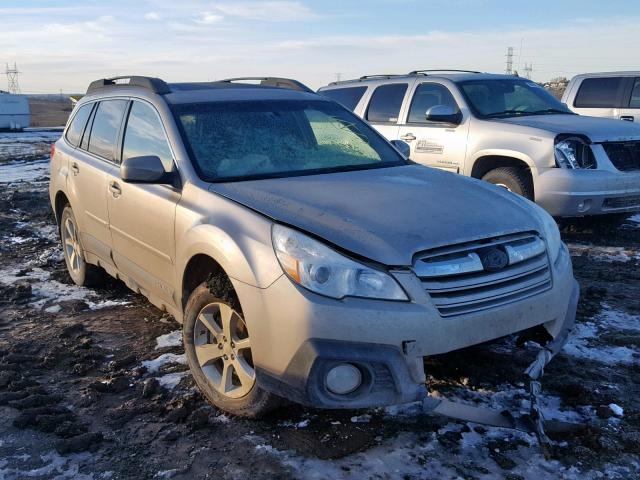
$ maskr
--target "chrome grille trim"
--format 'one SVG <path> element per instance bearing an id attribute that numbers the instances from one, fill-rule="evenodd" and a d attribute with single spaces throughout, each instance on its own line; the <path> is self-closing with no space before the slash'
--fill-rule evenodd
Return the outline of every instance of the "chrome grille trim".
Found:
<path id="1" fill-rule="evenodd" d="M 525 299 L 548 290 L 552 285 L 552 278 L 544 241 L 535 234 L 527 233 L 496 238 L 437 249 L 418 256 L 414 264 L 414 271 L 421 281 L 423 286 L 442 317 L 448 317 L 481 311 Z M 498 247 L 509 255 L 509 264 L 499 271 L 489 272 L 483 270 L 465 271 L 446 275 L 429 268 L 425 268 L 424 264 L 442 265 L 449 261 L 455 262 L 461 258 L 474 257 L 480 258 L 477 251 L 489 247 Z"/>

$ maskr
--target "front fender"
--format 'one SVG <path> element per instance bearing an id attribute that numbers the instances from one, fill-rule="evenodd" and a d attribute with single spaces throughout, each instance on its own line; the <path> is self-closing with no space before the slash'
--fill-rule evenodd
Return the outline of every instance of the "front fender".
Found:
<path id="1" fill-rule="evenodd" d="M 469 163 L 468 161 L 466 175 L 470 176 L 475 164 L 480 158 L 487 157 L 502 157 L 513 158 L 521 161 L 529 167 L 534 178 L 538 176 L 538 168 L 534 159 L 528 154 L 516 150 L 497 148 L 489 148 L 475 152 Z"/>

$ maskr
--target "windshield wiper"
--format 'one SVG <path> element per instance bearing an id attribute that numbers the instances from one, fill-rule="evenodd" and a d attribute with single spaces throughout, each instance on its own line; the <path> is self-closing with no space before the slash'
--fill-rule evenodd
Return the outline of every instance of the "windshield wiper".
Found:
<path id="1" fill-rule="evenodd" d="M 503 116 L 514 115 L 520 115 L 525 114 L 528 112 L 517 110 L 504 110 L 506 111 L 496 112 L 490 113 L 485 115 L 485 118 L 498 118 Z"/>
<path id="2" fill-rule="evenodd" d="M 534 115 L 540 115 L 557 113 L 564 114 L 576 114 L 573 112 L 568 110 L 553 108 L 549 108 L 547 109 L 540 110 L 529 112 L 527 112 L 527 114 Z"/>

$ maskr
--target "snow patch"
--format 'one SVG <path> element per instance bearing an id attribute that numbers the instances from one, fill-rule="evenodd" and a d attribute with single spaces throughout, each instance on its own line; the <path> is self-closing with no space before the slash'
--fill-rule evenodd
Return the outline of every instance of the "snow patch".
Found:
<path id="1" fill-rule="evenodd" d="M 177 372 L 166 374 L 158 378 L 158 381 L 161 386 L 170 390 L 172 390 L 179 385 L 182 379 L 188 376 L 189 372 L 185 371 Z"/>
<path id="2" fill-rule="evenodd" d="M 186 354 L 165 353 L 153 360 L 142 361 L 142 365 L 151 373 L 156 373 L 159 369 L 165 365 L 175 363 L 173 364 L 178 364 L 187 365 L 187 361 Z"/>
<path id="3" fill-rule="evenodd" d="M 612 247 L 588 245 L 570 243 L 568 246 L 572 256 L 587 256 L 600 261 L 611 262 L 628 262 L 634 259 L 640 259 L 640 252 L 634 249 L 619 247 Z"/>
<path id="4" fill-rule="evenodd" d="M 618 405 L 614 403 L 612 403 L 608 405 L 609 408 L 615 416 L 619 417 L 623 417 L 624 413 L 624 409 Z"/>
<path id="5" fill-rule="evenodd" d="M 182 334 L 181 330 L 177 330 L 157 337 L 156 341 L 157 345 L 156 345 L 155 349 L 159 349 L 169 347 L 178 347 L 182 346 Z"/>

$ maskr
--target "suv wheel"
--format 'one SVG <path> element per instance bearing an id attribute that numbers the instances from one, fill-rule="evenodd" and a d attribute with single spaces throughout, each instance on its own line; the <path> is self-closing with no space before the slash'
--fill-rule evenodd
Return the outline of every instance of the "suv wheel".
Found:
<path id="1" fill-rule="evenodd" d="M 278 406 L 279 399 L 261 388 L 257 381 L 251 353 L 251 339 L 241 311 L 232 307 L 232 302 L 218 298 L 212 293 L 207 283 L 203 283 L 191 293 L 186 307 L 183 328 L 183 339 L 188 362 L 193 376 L 198 386 L 206 398 L 217 407 L 234 415 L 254 418 L 259 417 Z"/>
<path id="2" fill-rule="evenodd" d="M 501 167 L 492 170 L 485 174 L 481 179 L 495 185 L 500 186 L 514 193 L 516 193 L 530 200 L 533 200 L 533 188 L 530 176 L 526 169 L 515 167 Z"/>
<path id="3" fill-rule="evenodd" d="M 64 209 L 61 216 L 60 230 L 60 234 L 66 266 L 69 274 L 74 283 L 80 286 L 91 286 L 99 284 L 104 278 L 103 270 L 94 265 L 88 264 L 85 259 L 84 251 L 80 239 L 80 233 L 71 207 L 68 204 Z"/>

